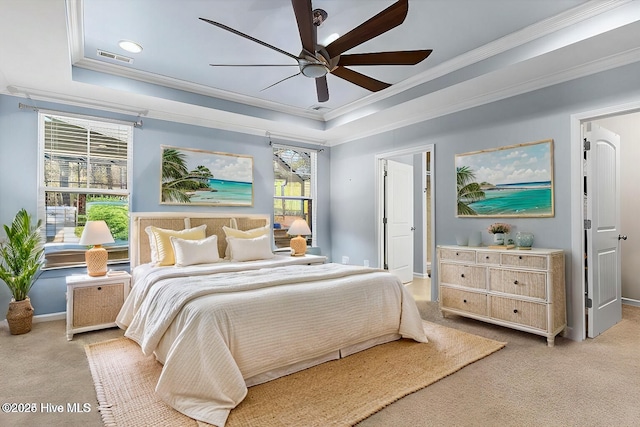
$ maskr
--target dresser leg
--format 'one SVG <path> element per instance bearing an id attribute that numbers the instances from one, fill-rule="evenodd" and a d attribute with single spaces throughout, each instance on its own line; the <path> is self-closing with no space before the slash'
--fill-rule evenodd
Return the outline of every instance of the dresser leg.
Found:
<path id="1" fill-rule="evenodd" d="M 554 347 L 555 336 L 550 336 L 552 337 L 547 337 L 547 341 L 548 347 Z"/>

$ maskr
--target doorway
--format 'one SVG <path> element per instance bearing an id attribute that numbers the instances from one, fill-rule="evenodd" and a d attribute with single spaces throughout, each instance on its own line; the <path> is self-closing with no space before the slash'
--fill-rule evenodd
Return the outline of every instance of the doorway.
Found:
<path id="1" fill-rule="evenodd" d="M 389 251 L 395 251 L 388 237 L 388 220 L 389 198 L 387 193 L 390 189 L 387 178 L 389 161 L 402 163 L 410 166 L 413 182 L 412 198 L 413 202 L 412 234 L 413 258 L 410 262 L 413 266 L 409 274 L 414 283 L 427 288 L 416 292 L 426 295 L 438 295 L 429 277 L 435 251 L 434 242 L 435 222 L 433 218 L 434 182 L 434 145 L 425 145 L 412 148 L 377 154 L 375 158 L 376 176 L 376 229 L 379 265 L 388 270 L 390 260 L 399 265 L 403 264 Z"/>
<path id="2" fill-rule="evenodd" d="M 635 193 L 634 183 L 640 178 L 640 174 L 633 162 L 640 154 L 640 102 L 633 105 L 603 109 L 572 116 L 571 131 L 573 144 L 572 151 L 572 221 L 573 225 L 571 251 L 571 273 L 573 286 L 567 291 L 570 296 L 568 309 L 569 321 L 573 326 L 567 330 L 568 337 L 579 341 L 598 334 L 607 328 L 606 321 L 602 323 L 604 329 L 597 325 L 588 325 L 595 320 L 588 316 L 589 306 L 594 304 L 594 295 L 589 293 L 589 287 L 594 284 L 589 282 L 589 268 L 594 266 L 597 271 L 599 259 L 605 261 L 608 255 L 615 254 L 612 250 L 605 251 L 594 248 L 593 243 L 598 243 L 593 231 L 588 229 L 589 224 L 584 221 L 589 220 L 588 201 L 584 198 L 585 170 L 589 167 L 585 159 L 582 130 L 589 124 L 605 128 L 620 136 L 621 169 L 620 194 L 620 228 L 611 239 L 618 243 L 619 254 L 609 257 L 609 262 L 601 265 L 606 270 L 611 269 L 616 256 L 620 262 L 621 280 L 621 291 L 616 295 L 612 294 L 612 286 L 595 296 L 603 302 L 618 300 L 616 304 L 640 305 L 640 265 L 631 259 L 640 249 L 640 233 L 636 224 L 637 204 L 634 197 L 625 197 Z M 587 192 L 598 190 L 599 183 L 591 182 L 591 188 L 587 187 Z M 614 202 L 610 201 L 596 206 L 605 206 Z M 629 240 L 625 241 L 624 236 L 629 236 Z"/>

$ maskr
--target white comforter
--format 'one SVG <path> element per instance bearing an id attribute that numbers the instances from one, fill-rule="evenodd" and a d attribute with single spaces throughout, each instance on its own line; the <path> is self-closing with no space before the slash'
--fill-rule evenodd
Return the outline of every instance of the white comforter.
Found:
<path id="1" fill-rule="evenodd" d="M 384 335 L 396 333 L 420 342 L 426 342 L 421 320 L 414 301 L 398 279 L 387 272 L 361 267 L 336 264 L 297 265 L 264 269 L 208 273 L 235 269 L 221 266 L 185 269 L 187 276 L 180 276 L 175 268 L 153 269 L 144 277 L 134 276 L 134 287 L 118 318 L 118 325 L 128 328 L 125 335 L 139 343 L 144 354 L 148 355 L 163 347 L 160 360 L 164 365 L 156 390 L 162 399 L 177 410 L 193 418 L 223 427 L 231 409 L 243 400 L 247 392 L 246 379 L 277 368 L 320 357 L 328 353 Z"/>

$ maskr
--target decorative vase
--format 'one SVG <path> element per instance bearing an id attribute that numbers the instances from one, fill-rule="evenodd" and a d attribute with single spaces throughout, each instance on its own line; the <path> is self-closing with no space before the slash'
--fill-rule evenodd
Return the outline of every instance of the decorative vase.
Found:
<path id="1" fill-rule="evenodd" d="M 457 234 L 456 237 L 456 242 L 458 246 L 467 246 L 469 243 L 469 238 L 467 235 L 461 234 Z"/>
<path id="2" fill-rule="evenodd" d="M 13 335 L 17 335 L 26 333 L 30 331 L 32 327 L 32 322 L 34 310 L 30 302 L 30 298 L 28 296 L 25 300 L 17 301 L 13 299 L 11 300 L 6 317 L 10 332 Z"/>
<path id="3" fill-rule="evenodd" d="M 516 245 L 521 249 L 530 249 L 532 246 L 534 237 L 533 233 L 529 232 L 518 232 L 516 235 Z"/>
<path id="4" fill-rule="evenodd" d="M 503 233 L 494 233 L 493 236 L 493 240 L 495 245 L 504 245 L 504 240 L 505 234 Z"/>
<path id="5" fill-rule="evenodd" d="M 482 245 L 482 236 L 480 231 L 475 231 L 470 234 L 468 241 L 468 245 L 472 247 L 478 247 Z"/>

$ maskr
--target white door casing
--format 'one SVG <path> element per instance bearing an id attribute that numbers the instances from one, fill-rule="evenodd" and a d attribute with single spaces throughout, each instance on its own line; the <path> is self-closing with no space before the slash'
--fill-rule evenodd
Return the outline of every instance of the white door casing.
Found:
<path id="1" fill-rule="evenodd" d="M 591 222 L 587 228 L 587 293 L 588 337 L 595 337 L 621 320 L 622 316 L 621 294 L 620 217 L 620 137 L 616 134 L 590 122 L 584 124 L 584 137 L 589 145 L 586 155 L 585 165 L 587 198 L 586 196 L 585 219 Z"/>
<path id="2" fill-rule="evenodd" d="M 387 172 L 385 190 L 386 238 L 387 248 L 387 260 L 388 270 L 398 276 L 404 284 L 413 280 L 413 234 L 414 229 L 413 218 L 413 166 L 400 163 L 387 159 Z"/>

